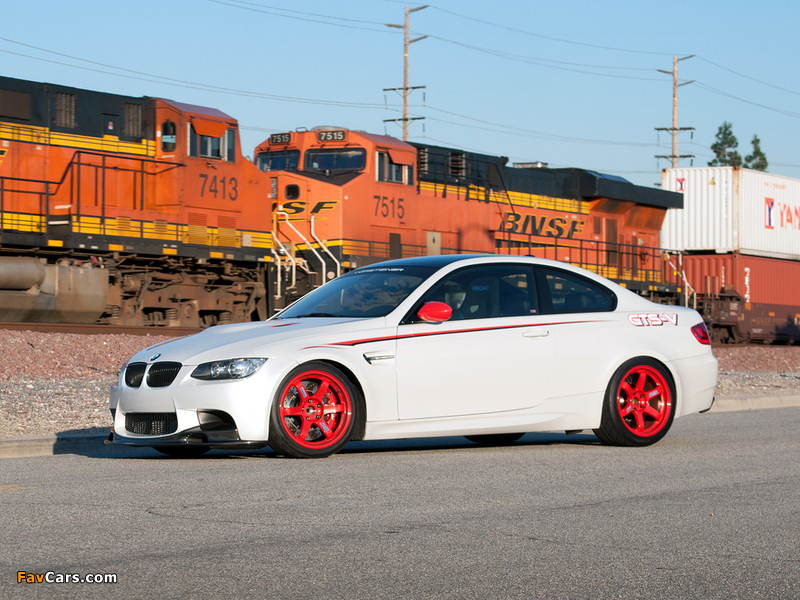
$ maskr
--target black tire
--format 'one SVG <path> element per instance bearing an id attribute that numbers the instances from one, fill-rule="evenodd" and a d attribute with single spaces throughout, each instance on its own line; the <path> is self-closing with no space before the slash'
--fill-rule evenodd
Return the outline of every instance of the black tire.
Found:
<path id="1" fill-rule="evenodd" d="M 504 434 L 491 434 L 473 435 L 463 436 L 468 440 L 482 446 L 503 446 L 512 444 L 522 437 L 525 433 L 508 433 Z"/>
<path id="2" fill-rule="evenodd" d="M 645 446 L 653 444 L 665 436 L 674 420 L 675 410 L 675 386 L 672 376 L 662 363 L 647 357 L 639 357 L 628 361 L 619 367 L 611 379 L 606 392 L 602 411 L 600 427 L 593 431 L 603 444 L 618 446 Z"/>
<path id="3" fill-rule="evenodd" d="M 324 362 L 309 362 L 296 367 L 282 381 L 273 400 L 270 416 L 269 445 L 279 454 L 296 458 L 323 458 L 338 452 L 348 443 L 362 416 L 362 399 L 358 390 L 342 371 Z"/>
<path id="4" fill-rule="evenodd" d="M 196 446 L 179 446 L 155 446 L 154 449 L 161 453 L 174 458 L 182 458 L 187 459 L 200 457 L 209 451 L 210 449 L 206 447 Z"/>

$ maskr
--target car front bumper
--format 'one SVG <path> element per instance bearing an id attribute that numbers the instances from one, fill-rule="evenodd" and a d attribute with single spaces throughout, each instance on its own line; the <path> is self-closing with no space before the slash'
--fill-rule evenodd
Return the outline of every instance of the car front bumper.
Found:
<path id="1" fill-rule="evenodd" d="M 135 437 L 119 435 L 113 429 L 104 443 L 108 444 L 141 447 L 200 447 L 212 449 L 258 449 L 268 446 L 267 440 L 242 440 L 236 429 L 216 431 L 204 431 L 199 426 L 168 435 L 156 437 Z"/>

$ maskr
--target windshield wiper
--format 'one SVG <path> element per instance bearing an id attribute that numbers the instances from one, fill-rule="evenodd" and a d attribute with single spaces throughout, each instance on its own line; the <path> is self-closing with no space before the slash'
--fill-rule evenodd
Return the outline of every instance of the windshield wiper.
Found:
<path id="1" fill-rule="evenodd" d="M 316 313 L 310 313 L 298 315 L 294 315 L 292 318 L 319 317 L 338 317 L 341 315 L 336 315 L 329 313 L 318 312 Z"/>

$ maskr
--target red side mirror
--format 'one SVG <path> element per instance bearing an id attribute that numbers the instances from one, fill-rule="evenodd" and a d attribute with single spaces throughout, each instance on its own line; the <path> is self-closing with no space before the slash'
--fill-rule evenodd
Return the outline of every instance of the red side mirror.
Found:
<path id="1" fill-rule="evenodd" d="M 424 321 L 430 323 L 440 323 L 448 320 L 452 315 L 452 308 L 445 303 L 437 301 L 432 301 L 424 304 L 418 312 L 417 316 Z"/>

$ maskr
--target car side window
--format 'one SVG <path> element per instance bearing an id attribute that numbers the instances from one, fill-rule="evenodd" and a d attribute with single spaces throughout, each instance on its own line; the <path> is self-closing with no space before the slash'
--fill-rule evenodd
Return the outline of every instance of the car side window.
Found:
<path id="1" fill-rule="evenodd" d="M 533 270 L 529 265 L 510 265 L 501 265 L 470 267 L 454 272 L 439 283 L 425 296 L 419 305 L 432 301 L 439 301 L 448 304 L 454 312 L 449 320 L 480 319 L 497 317 L 526 316 L 539 313 Z M 416 308 L 410 320 L 416 322 Z"/>
<path id="2" fill-rule="evenodd" d="M 599 284 L 578 275 L 569 272 L 547 267 L 537 267 L 537 281 L 540 287 L 540 297 L 543 313 L 572 313 L 613 311 L 616 307 L 616 296 L 609 290 Z"/>

